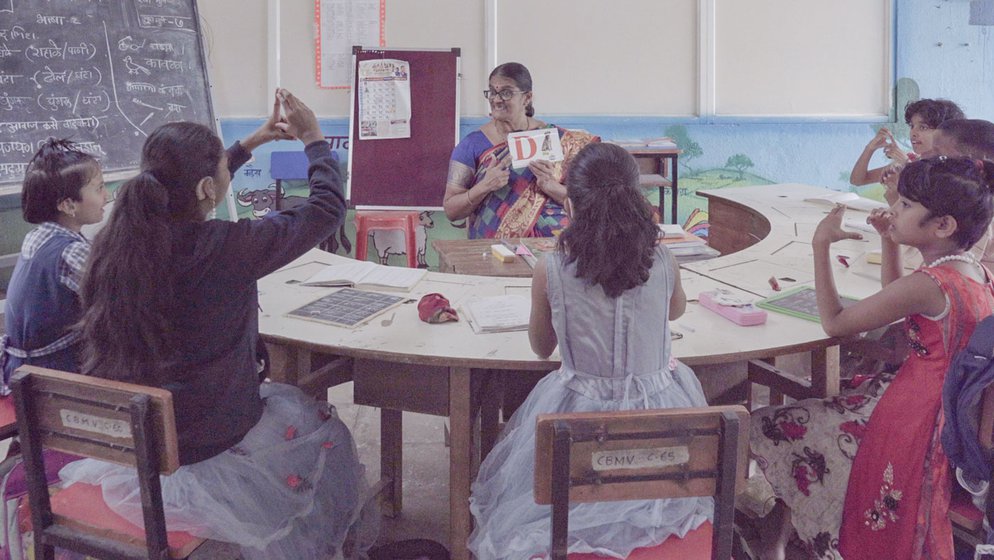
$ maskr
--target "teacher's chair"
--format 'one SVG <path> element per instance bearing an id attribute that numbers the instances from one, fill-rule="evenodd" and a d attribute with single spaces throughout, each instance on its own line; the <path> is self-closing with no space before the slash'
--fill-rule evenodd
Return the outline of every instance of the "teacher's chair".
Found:
<path id="1" fill-rule="evenodd" d="M 552 505 L 551 560 L 594 560 L 602 557 L 589 554 L 567 554 L 569 503 L 714 496 L 714 525 L 706 523 L 683 538 L 669 538 L 660 545 L 634 550 L 627 560 L 700 559 L 728 560 L 732 554 L 734 507 L 737 482 L 745 482 L 749 415 L 742 405 L 699 408 L 551 414 L 538 416 L 536 431 L 535 503 Z"/>
<path id="2" fill-rule="evenodd" d="M 146 559 L 185 558 L 205 540 L 182 532 L 167 532 L 164 516 L 159 474 L 169 475 L 179 467 L 177 437 L 171 392 L 161 389 L 107 380 L 31 366 L 22 366 L 15 372 L 11 383 L 17 411 L 17 419 L 26 471 L 36 558 L 52 560 L 57 547 L 101 558 Z M 50 494 L 45 477 L 44 448 L 136 467 L 142 501 L 142 519 L 132 521 L 117 515 L 105 504 L 100 487 L 78 483 Z"/>

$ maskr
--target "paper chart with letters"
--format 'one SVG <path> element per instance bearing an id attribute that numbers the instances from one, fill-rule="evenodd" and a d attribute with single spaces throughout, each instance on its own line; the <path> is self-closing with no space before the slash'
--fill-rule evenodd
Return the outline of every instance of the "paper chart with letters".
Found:
<path id="1" fill-rule="evenodd" d="M 385 46 L 384 26 L 385 12 L 385 0 L 315 0 L 315 11 L 316 38 L 315 42 L 316 78 L 319 88 L 344 89 L 351 87 L 353 78 L 352 71 L 352 49 L 355 44 L 370 48 Z"/>

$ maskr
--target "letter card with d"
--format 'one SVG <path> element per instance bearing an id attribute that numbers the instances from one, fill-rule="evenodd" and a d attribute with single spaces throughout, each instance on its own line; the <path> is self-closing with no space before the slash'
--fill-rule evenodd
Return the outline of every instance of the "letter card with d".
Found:
<path id="1" fill-rule="evenodd" d="M 512 167 L 517 170 L 521 170 L 527 167 L 532 160 L 547 160 L 551 162 L 558 162 L 564 159 L 562 147 L 558 131 L 554 126 L 535 130 L 515 132 L 508 134 L 508 147 L 511 157 Z"/>

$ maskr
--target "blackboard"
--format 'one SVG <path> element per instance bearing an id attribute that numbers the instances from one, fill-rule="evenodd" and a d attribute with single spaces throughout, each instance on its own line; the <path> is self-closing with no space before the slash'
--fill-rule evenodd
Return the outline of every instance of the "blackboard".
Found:
<path id="1" fill-rule="evenodd" d="M 181 120 L 200 122 L 216 130 L 208 85 L 204 53 L 201 44 L 196 0 L 0 0 L 0 183 L 10 191 L 18 190 L 27 163 L 40 143 L 50 136 L 71 138 L 99 159 L 108 179 L 120 178 L 138 167 L 141 147 L 147 134 L 163 123 Z"/>
<path id="2" fill-rule="evenodd" d="M 348 189 L 351 204 L 357 207 L 441 208 L 450 158 L 458 136 L 458 107 L 459 49 L 443 50 L 365 49 L 356 46 L 354 52 L 352 99 L 350 126 Z M 357 95 L 359 62 L 373 59 L 399 59 L 410 63 L 411 109 L 411 137 L 399 139 L 359 139 L 359 125 Z"/>

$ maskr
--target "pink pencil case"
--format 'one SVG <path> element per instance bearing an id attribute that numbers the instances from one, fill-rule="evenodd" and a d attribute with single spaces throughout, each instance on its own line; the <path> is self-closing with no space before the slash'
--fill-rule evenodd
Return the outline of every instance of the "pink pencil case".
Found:
<path id="1" fill-rule="evenodd" d="M 723 290 L 701 292 L 698 297 L 699 303 L 704 307 L 741 326 L 750 326 L 766 323 L 767 315 L 766 311 L 758 308 L 752 304 L 738 302 L 733 295 Z"/>

